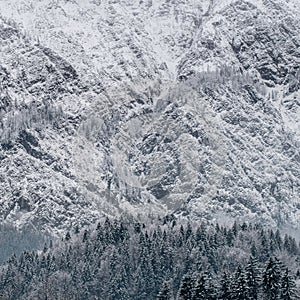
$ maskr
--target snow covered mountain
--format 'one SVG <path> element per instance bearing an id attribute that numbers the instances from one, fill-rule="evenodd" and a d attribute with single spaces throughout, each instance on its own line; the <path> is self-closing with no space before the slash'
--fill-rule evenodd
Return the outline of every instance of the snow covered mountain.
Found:
<path id="1" fill-rule="evenodd" d="M 0 28 L 0 123 L 1 138 L 0 159 L 0 215 L 2 220 L 15 222 L 21 226 L 32 224 L 40 228 L 59 231 L 76 224 L 88 224 L 105 215 L 163 216 L 173 212 L 179 217 L 226 222 L 233 219 L 263 222 L 272 226 L 300 228 L 300 81 L 300 3 L 296 0 L 215 1 L 201 0 L 101 0 L 42 0 L 38 1 L 0 0 L 1 21 Z"/>

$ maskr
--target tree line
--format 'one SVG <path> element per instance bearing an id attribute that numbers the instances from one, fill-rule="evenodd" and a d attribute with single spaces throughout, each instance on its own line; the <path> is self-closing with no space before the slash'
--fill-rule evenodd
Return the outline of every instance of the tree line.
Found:
<path id="1" fill-rule="evenodd" d="M 147 224 L 106 219 L 93 228 L 80 228 L 76 225 L 59 241 L 47 243 L 42 251 L 25 251 L 19 256 L 14 255 L 0 268 L 0 299 L 83 299 L 183 299 L 187 300 L 202 299 L 250 299 L 297 299 L 300 294 L 295 281 L 300 278 L 299 246 L 294 238 L 287 235 L 283 236 L 279 231 L 268 230 L 259 225 L 233 223 L 231 227 L 217 225 L 193 224 L 176 224 L 176 220 L 165 220 L 158 223 Z"/>

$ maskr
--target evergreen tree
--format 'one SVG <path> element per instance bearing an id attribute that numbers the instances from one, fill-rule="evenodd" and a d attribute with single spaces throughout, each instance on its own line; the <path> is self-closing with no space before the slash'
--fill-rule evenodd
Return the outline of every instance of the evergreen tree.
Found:
<path id="1" fill-rule="evenodd" d="M 71 237 L 69 230 L 66 234 L 65 239 L 65 241 L 69 241 L 71 238 Z"/>
<path id="2" fill-rule="evenodd" d="M 253 257 L 257 257 L 258 255 L 258 251 L 256 246 L 255 243 L 252 243 L 251 247 L 250 248 L 252 258 Z"/>
<path id="3" fill-rule="evenodd" d="M 261 271 L 259 267 L 257 259 L 251 257 L 245 269 L 245 274 L 246 278 L 247 286 L 249 290 L 249 295 L 250 299 L 255 300 L 259 299 L 258 298 L 259 292 L 259 288 L 261 284 L 261 279 L 260 281 L 261 275 Z"/>
<path id="4" fill-rule="evenodd" d="M 285 238 L 289 251 L 282 249 L 280 253 L 280 241 L 278 233 L 262 230 L 261 226 L 237 225 L 238 235 L 232 234 L 232 246 L 227 243 L 228 233 L 233 231 L 219 225 L 208 227 L 202 225 L 197 228 L 177 225 L 173 227 L 168 222 L 164 226 L 152 224 L 146 227 L 142 223 L 136 231 L 136 224 L 124 224 L 120 222 L 107 220 L 98 224 L 97 228 L 87 228 L 80 236 L 70 235 L 67 244 L 64 238 L 55 242 L 54 246 L 42 251 L 25 252 L 19 257 L 15 255 L 0 268 L 0 299 L 47 299 L 83 299 L 173 299 L 171 291 L 178 295 L 178 299 L 235 300 L 233 299 L 253 300 L 296 299 L 295 282 L 290 274 L 277 259 L 270 259 L 261 273 L 264 257 L 270 256 L 270 251 L 261 256 L 262 247 L 260 247 L 263 239 L 267 244 L 266 249 L 270 248 L 269 236 L 274 240 L 274 249 L 288 262 L 293 261 L 294 273 L 299 269 L 299 263 L 294 254 L 297 247 L 293 250 L 293 239 L 288 236 Z M 250 256 L 252 252 L 251 245 L 257 245 L 257 256 L 245 263 L 246 256 Z M 239 262 L 241 265 L 234 274 L 229 273 Z M 172 277 L 172 289 L 166 280 Z M 221 272 L 226 272 L 221 278 L 217 275 Z M 229 264 L 223 262 L 230 258 Z M 215 286 L 219 286 L 218 293 Z"/>
<path id="5" fill-rule="evenodd" d="M 208 299 L 206 298 L 207 296 L 206 285 L 205 276 L 202 274 L 200 274 L 195 278 L 192 293 L 192 298 L 193 300 L 200 299 L 198 300 L 204 299 Z"/>
<path id="6" fill-rule="evenodd" d="M 277 244 L 277 247 L 280 251 L 282 248 L 283 243 L 282 239 L 279 229 L 277 229 L 275 235 L 275 240 Z"/>
<path id="7" fill-rule="evenodd" d="M 84 242 L 88 241 L 89 235 L 89 234 L 88 230 L 85 230 L 83 236 L 82 241 Z"/>
<path id="8" fill-rule="evenodd" d="M 268 262 L 265 270 L 263 274 L 263 289 L 266 299 L 271 300 L 275 300 L 279 299 L 280 294 L 280 290 L 281 272 L 278 260 L 276 258 L 274 259 L 271 257 Z"/>
<path id="9" fill-rule="evenodd" d="M 241 268 L 240 265 L 234 275 L 234 281 L 231 288 L 232 288 L 232 298 L 236 300 L 249 300 L 251 299 L 249 293 L 249 288 L 247 284 L 247 281 L 245 273 Z"/>
<path id="10" fill-rule="evenodd" d="M 183 277 L 178 294 L 178 300 L 192 300 L 193 298 L 193 279 L 191 275 L 187 274 Z"/>
<path id="11" fill-rule="evenodd" d="M 74 232 L 76 235 L 80 233 L 79 225 L 77 224 L 74 229 Z"/>
<path id="12" fill-rule="evenodd" d="M 209 271 L 205 271 L 207 272 L 204 272 L 205 285 L 206 293 L 206 299 L 209 300 L 216 300 L 217 298 L 217 291 L 215 286 L 213 282 L 211 273 Z"/>
<path id="13" fill-rule="evenodd" d="M 172 298 L 172 293 L 170 283 L 169 281 L 164 281 L 159 292 L 157 296 L 157 300 L 171 300 Z"/>
<path id="14" fill-rule="evenodd" d="M 264 260 L 268 259 L 268 258 L 270 255 L 270 244 L 264 230 L 262 229 L 260 234 L 261 248 L 259 252 L 261 259 Z"/>
<path id="15" fill-rule="evenodd" d="M 232 232 L 235 237 L 237 237 L 238 233 L 239 227 L 238 223 L 235 221 L 232 227 Z"/>
<path id="16" fill-rule="evenodd" d="M 234 239 L 235 237 L 232 230 L 230 228 L 227 233 L 226 239 L 227 243 L 228 246 L 231 247 L 233 246 Z"/>
<path id="17" fill-rule="evenodd" d="M 193 233 L 192 228 L 190 222 L 189 224 L 188 222 L 186 230 L 185 237 L 186 240 L 190 238 L 190 236 L 191 238 Z"/>
<path id="18" fill-rule="evenodd" d="M 220 295 L 220 299 L 225 300 L 230 300 L 231 298 L 230 280 L 226 272 L 224 272 L 221 279 Z"/>
<path id="19" fill-rule="evenodd" d="M 296 299 L 296 286 L 295 282 L 293 278 L 290 274 L 289 269 L 288 271 L 287 267 L 282 277 L 281 284 L 280 295 L 280 299 L 285 300 L 291 300 Z"/>

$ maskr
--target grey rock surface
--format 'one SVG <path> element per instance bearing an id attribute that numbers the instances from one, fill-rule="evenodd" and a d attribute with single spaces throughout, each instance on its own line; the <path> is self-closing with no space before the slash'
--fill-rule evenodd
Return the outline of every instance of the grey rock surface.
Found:
<path id="1" fill-rule="evenodd" d="M 174 1 L 108 1 L 84 0 L 80 1 L 46 0 L 25 2 L 0 0 L 1 15 L 0 34 L 0 217 L 21 227 L 27 224 L 55 232 L 63 231 L 72 226 L 89 224 L 104 216 L 133 216 L 137 218 L 162 216 L 174 214 L 181 218 L 226 222 L 234 220 L 261 222 L 275 227 L 299 229 L 300 225 L 300 124 L 300 18 L 298 1 L 266 0 Z"/>

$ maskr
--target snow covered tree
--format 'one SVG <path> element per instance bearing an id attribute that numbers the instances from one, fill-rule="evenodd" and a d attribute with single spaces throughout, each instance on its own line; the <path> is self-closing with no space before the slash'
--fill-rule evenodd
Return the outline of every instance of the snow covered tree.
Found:
<path id="1" fill-rule="evenodd" d="M 164 281 L 159 292 L 157 296 L 157 300 L 169 300 L 173 299 L 172 294 L 171 286 L 169 281 Z"/>
<path id="2" fill-rule="evenodd" d="M 253 300 L 257 300 L 258 299 L 260 284 L 261 286 L 261 271 L 256 258 L 251 257 L 245 269 L 245 274 L 246 278 L 247 286 L 249 290 L 249 298 Z"/>
<path id="3" fill-rule="evenodd" d="M 212 275 L 209 271 L 205 271 L 207 272 L 204 272 L 205 285 L 206 293 L 206 299 L 209 300 L 216 300 L 217 298 L 217 291 L 215 286 L 213 282 Z"/>
<path id="4" fill-rule="evenodd" d="M 183 278 L 181 284 L 178 294 L 178 300 L 192 300 L 193 294 L 193 279 L 191 275 L 190 274 L 186 274 Z"/>
<path id="5" fill-rule="evenodd" d="M 21 256 L 15 255 L 0 268 L 0 299 L 35 299 L 48 297 L 55 299 L 173 299 L 173 292 L 178 296 L 177 300 L 217 300 L 233 300 L 237 299 L 254 300 L 296 299 L 293 277 L 285 269 L 278 259 L 270 259 L 261 273 L 264 260 L 260 252 L 262 239 L 268 237 L 264 242 L 268 242 L 270 231 L 262 237 L 261 228 L 249 225 L 239 227 L 237 235 L 232 234 L 232 243 L 230 247 L 226 240 L 228 232 L 233 230 L 215 226 L 202 226 L 189 228 L 189 235 L 185 226 L 167 224 L 161 225 L 139 225 L 137 230 L 135 224 L 122 223 L 108 220 L 100 222 L 98 226 L 83 229 L 81 233 L 71 234 L 67 244 L 65 238 L 54 241 L 55 245 L 42 251 L 44 242 L 40 246 L 40 251 L 25 251 Z M 278 252 L 286 263 L 293 261 L 294 273 L 300 266 L 295 254 L 276 247 Z M 250 257 L 253 244 L 257 245 L 257 257 Z M 241 267 L 235 272 L 231 273 L 238 263 Z M 4 235 L 1 241 L 7 241 Z M 165 280 L 172 280 L 172 288 L 170 282 Z M 5 234 L 9 231 L 5 228 Z M 223 277 L 218 275 L 224 273 Z"/>
<path id="6" fill-rule="evenodd" d="M 71 237 L 69 230 L 66 234 L 65 239 L 65 241 L 69 241 L 71 238 Z"/>
<path id="7" fill-rule="evenodd" d="M 230 279 L 227 273 L 225 272 L 224 272 L 221 279 L 220 295 L 220 299 L 225 300 L 230 300 L 231 298 L 230 280 Z"/>
<path id="8" fill-rule="evenodd" d="M 279 261 L 276 258 L 274 259 L 271 257 L 268 262 L 265 270 L 263 274 L 263 288 L 264 294 L 266 299 L 271 300 L 275 300 L 279 299 L 280 293 L 280 289 L 281 273 Z"/>
<path id="9" fill-rule="evenodd" d="M 282 277 L 281 282 L 280 295 L 280 299 L 285 300 L 291 300 L 296 299 L 296 286 L 295 281 L 291 275 L 288 269 L 289 268 L 286 268 Z"/>
<path id="10" fill-rule="evenodd" d="M 200 299 L 207 300 L 212 300 L 217 299 L 217 295 L 215 287 L 212 282 L 211 274 L 209 272 L 205 272 L 193 276 L 192 293 L 192 300 L 202 300 Z"/>
<path id="11" fill-rule="evenodd" d="M 249 295 L 249 288 L 247 284 L 247 281 L 245 273 L 241 268 L 240 265 L 234 275 L 233 280 L 234 280 L 232 286 L 231 285 L 233 299 L 238 300 L 249 300 L 251 299 Z"/>

